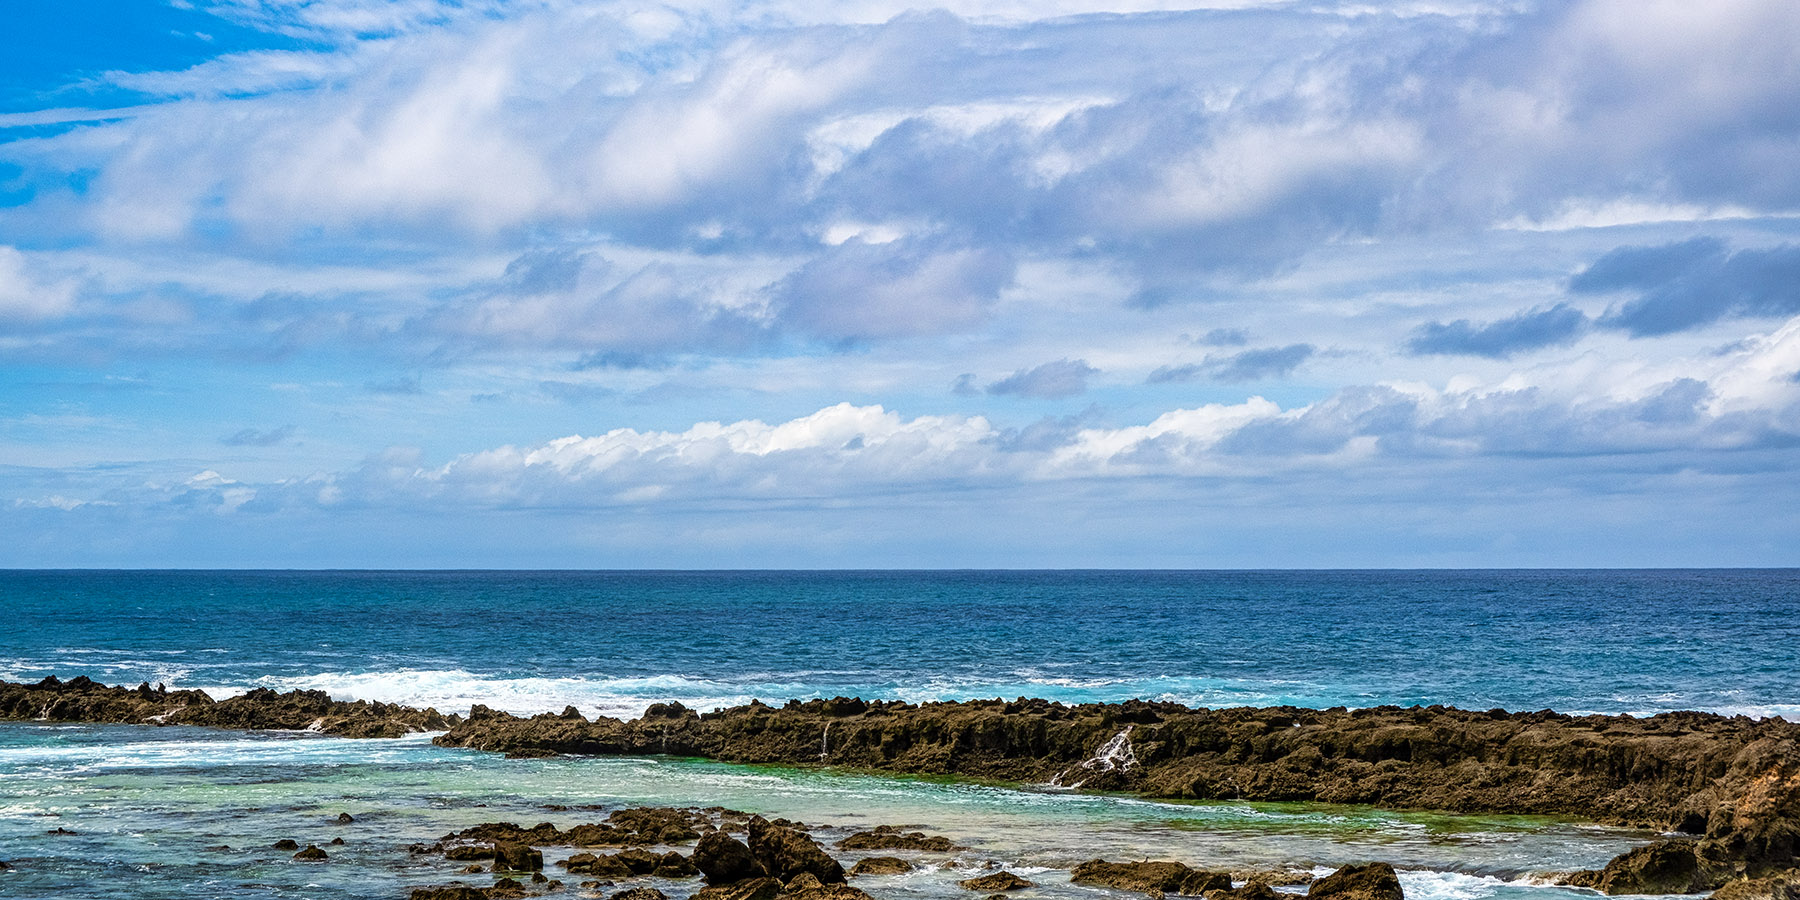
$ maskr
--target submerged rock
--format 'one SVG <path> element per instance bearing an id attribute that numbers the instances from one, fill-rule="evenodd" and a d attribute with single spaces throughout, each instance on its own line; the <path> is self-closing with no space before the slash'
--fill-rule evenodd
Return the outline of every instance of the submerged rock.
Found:
<path id="1" fill-rule="evenodd" d="M 1403 892 L 1395 871 L 1389 863 L 1376 862 L 1362 865 L 1347 865 L 1312 883 L 1306 895 L 1309 900 L 1403 900 Z"/>
<path id="2" fill-rule="evenodd" d="M 336 818 L 336 823 L 340 825 L 345 825 L 353 823 L 355 820 L 349 813 L 340 813 Z"/>
<path id="3" fill-rule="evenodd" d="M 957 882 L 962 888 L 979 891 L 1009 891 L 1032 887 L 1033 883 L 1011 872 L 1002 871 Z"/>
<path id="4" fill-rule="evenodd" d="M 1196 870 L 1182 863 L 1171 861 L 1111 862 L 1095 859 L 1078 865 L 1071 873 L 1071 882 L 1078 884 L 1118 888 L 1147 893 L 1155 890 L 1167 894 L 1202 895 L 1209 890 L 1228 890 L 1232 887 L 1229 873 Z"/>
<path id="5" fill-rule="evenodd" d="M 916 868 L 912 863 L 900 858 L 879 856 L 865 858 L 856 862 L 848 872 L 850 876 L 886 875 L 901 874 L 912 871 Z"/>

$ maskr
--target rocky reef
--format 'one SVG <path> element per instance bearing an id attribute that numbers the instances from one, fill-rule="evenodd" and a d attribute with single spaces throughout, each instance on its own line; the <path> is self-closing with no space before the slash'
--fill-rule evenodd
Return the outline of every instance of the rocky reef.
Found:
<path id="1" fill-rule="evenodd" d="M 1621 856 L 1599 871 L 1567 874 L 1567 882 L 1611 894 L 1700 892 L 1721 888 L 1739 900 L 1787 892 L 1800 862 L 1800 723 L 1684 712 L 1645 717 L 1471 711 L 1442 707 L 1203 709 L 1153 702 L 1069 705 L 1040 700 L 907 703 L 838 698 L 773 706 L 757 703 L 701 714 L 678 703 L 653 704 L 638 720 L 587 719 L 574 709 L 523 718 L 475 705 L 466 719 L 382 704 L 336 702 L 319 692 L 255 692 L 218 702 L 197 691 L 104 687 L 81 677 L 64 683 L 52 678 L 34 685 L 0 684 L 0 717 L 253 728 L 303 728 L 350 737 L 389 736 L 416 730 L 444 730 L 435 743 L 520 756 L 667 754 L 742 763 L 823 764 L 879 772 L 960 776 L 1204 800 L 1312 801 L 1472 813 L 1543 814 L 1654 829 L 1674 835 Z M 628 846 L 688 839 L 697 822 L 611 823 L 599 845 Z M 904 848 L 926 838 L 892 829 L 857 836 L 857 849 Z M 809 872 L 827 890 L 845 877 L 829 867 Z M 541 835 L 495 835 L 484 839 L 548 843 Z"/>
<path id="2" fill-rule="evenodd" d="M 275 729 L 302 730 L 343 737 L 397 737 L 410 733 L 445 730 L 461 722 L 460 717 L 440 715 L 435 709 L 419 710 L 393 704 L 335 701 L 322 691 L 277 692 L 261 688 L 219 702 L 199 690 L 170 691 L 144 683 L 134 689 L 100 684 L 84 676 L 62 681 L 52 676 L 34 684 L 0 682 L 0 719 L 23 719 L 47 721 L 199 726 L 243 730 Z"/>
<path id="3" fill-rule="evenodd" d="M 1168 798 L 1312 801 L 1460 812 L 1557 815 L 1681 834 L 1617 858 L 1602 871 L 1570 874 L 1569 882 L 1614 894 L 1697 892 L 1792 871 L 1800 848 L 1800 723 L 1683 712 L 1646 717 L 1469 711 L 1443 707 L 1310 710 L 1290 707 L 1210 710 L 1143 701 L 1068 706 L 1042 700 L 897 703 L 840 698 L 771 706 L 758 703 L 701 714 L 676 704 L 658 704 L 634 721 L 572 715 L 517 717 L 479 707 L 436 742 L 511 754 L 681 755 L 744 763 L 825 764 L 882 772 L 955 775 L 1128 792 Z"/>

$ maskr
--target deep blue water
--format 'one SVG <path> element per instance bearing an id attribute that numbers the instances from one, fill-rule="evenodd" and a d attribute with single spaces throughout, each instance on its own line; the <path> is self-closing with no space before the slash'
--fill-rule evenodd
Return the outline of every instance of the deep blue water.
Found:
<path id="1" fill-rule="evenodd" d="M 366 697 L 460 709 L 475 701 L 529 713 L 575 704 L 590 713 L 633 714 L 653 700 L 675 698 L 700 706 L 840 694 L 921 699 L 1034 695 L 1070 700 L 1153 697 L 1209 706 L 1286 703 L 1310 706 L 1443 703 L 1465 707 L 1637 713 L 1682 708 L 1800 715 L 1800 678 L 1791 655 L 1800 642 L 1800 570 L 1528 571 L 1368 572 L 10 572 L 0 573 L 0 677 L 34 680 L 48 674 L 232 691 L 258 686 L 323 688 L 342 698 Z"/>

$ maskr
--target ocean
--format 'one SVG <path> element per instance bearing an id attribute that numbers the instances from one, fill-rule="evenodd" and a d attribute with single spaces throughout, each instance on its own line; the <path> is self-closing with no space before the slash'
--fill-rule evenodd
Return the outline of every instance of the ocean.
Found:
<path id="1" fill-rule="evenodd" d="M 1379 572 L 0 572 L 0 679 L 34 681 L 48 675 L 204 689 L 218 697 L 258 687 L 322 689 L 338 699 L 373 699 L 464 713 L 473 702 L 525 715 L 563 709 L 627 717 L 670 698 L 698 708 L 835 695 L 911 700 L 1033 696 L 1073 702 L 1151 698 L 1209 707 L 1425 705 L 1642 714 L 1678 709 L 1799 718 L 1800 571 L 1537 571 Z M 1596 866 L 1655 835 L 1553 819 L 1398 812 L 1304 804 L 1172 803 L 1054 789 L 660 758 L 518 760 L 431 745 L 427 736 L 375 741 L 199 729 L 0 722 L 0 885 L 6 897 L 406 897 L 407 888 L 448 881 L 442 858 L 408 856 L 402 848 L 481 821 L 581 823 L 626 805 L 724 806 L 807 821 L 823 840 L 874 824 L 903 823 L 948 836 L 970 849 L 911 874 L 858 880 L 877 899 L 968 897 L 954 882 L 997 865 L 1042 881 L 1030 897 L 1090 899 L 1124 894 L 1072 886 L 1055 874 L 1086 858 L 1169 858 L 1211 868 L 1321 867 L 1370 858 L 1395 863 L 1411 900 L 1547 900 L 1580 892 L 1544 885 L 1538 873 Z M 327 863 L 299 863 L 269 846 L 283 838 L 319 843 L 342 837 Z M 658 885 L 678 899 L 696 883 Z"/>

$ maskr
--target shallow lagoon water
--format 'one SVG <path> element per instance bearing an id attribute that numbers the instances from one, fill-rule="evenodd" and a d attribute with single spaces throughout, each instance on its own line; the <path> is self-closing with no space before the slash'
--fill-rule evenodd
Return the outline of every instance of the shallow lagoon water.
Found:
<path id="1" fill-rule="evenodd" d="M 404 897 L 409 888 L 464 878 L 441 856 L 410 856 L 404 848 L 483 821 L 553 822 L 562 827 L 602 819 L 610 810 L 633 805 L 722 806 L 805 821 L 826 844 L 875 824 L 908 824 L 950 837 L 967 850 L 914 856 L 929 867 L 907 875 L 857 880 L 879 898 L 971 897 L 953 882 L 1002 866 L 1040 882 L 1024 899 L 1135 896 L 1068 885 L 1066 870 L 1087 858 L 1169 858 L 1204 867 L 1244 869 L 1383 859 L 1401 867 L 1412 900 L 1574 896 L 1577 892 L 1528 884 L 1530 872 L 1594 866 L 1649 837 L 1646 833 L 1524 817 L 1464 817 L 1306 804 L 1172 803 L 1050 789 L 664 758 L 510 760 L 492 754 L 432 746 L 424 735 L 394 740 L 351 740 L 290 733 L 240 733 L 178 727 L 9 724 L 0 725 L 0 853 L 17 867 L 0 881 L 9 898 L 117 897 L 125 885 L 135 897 Z M 324 863 L 295 862 L 290 852 L 267 849 L 283 837 L 326 847 L 332 858 Z M 656 882 L 674 898 L 688 895 L 698 881 Z M 550 864 L 574 851 L 550 847 Z M 350 825 L 334 823 L 342 811 L 356 818 Z"/>

